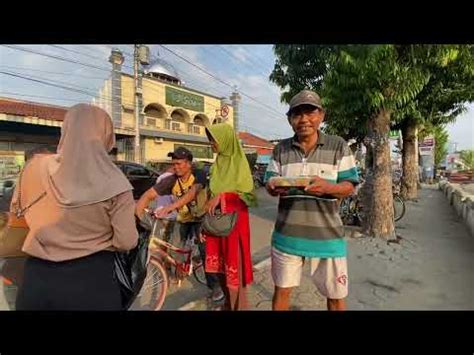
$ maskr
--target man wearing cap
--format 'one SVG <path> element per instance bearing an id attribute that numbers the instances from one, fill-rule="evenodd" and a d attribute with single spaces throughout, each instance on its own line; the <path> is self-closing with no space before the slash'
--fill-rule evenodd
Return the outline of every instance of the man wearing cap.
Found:
<path id="1" fill-rule="evenodd" d="M 173 195 L 176 200 L 181 199 L 188 191 L 193 190 L 196 192 L 207 184 L 207 175 L 202 171 L 197 170 L 193 172 L 192 167 L 193 155 L 189 150 L 183 147 L 179 147 L 173 152 L 168 153 L 168 157 L 171 157 L 174 173 L 158 182 L 158 183 L 143 194 L 137 203 L 136 209 L 136 213 L 139 218 L 143 218 L 144 209 L 148 207 L 151 202 L 161 196 L 169 195 Z M 177 210 L 177 221 L 182 245 L 190 238 L 199 236 L 200 230 L 200 224 L 191 213 L 190 209 L 196 202 L 191 200 Z M 211 297 L 214 302 L 218 302 L 225 297 L 219 285 L 219 283 L 215 275 L 206 273 L 207 286 L 213 291 Z M 163 208 L 159 211 L 160 216 L 165 216 L 175 210 L 173 204 Z M 201 257 L 204 258 L 205 249 L 202 243 L 199 246 Z"/>
<path id="2" fill-rule="evenodd" d="M 303 188 L 286 189 L 275 186 L 274 181 L 269 181 L 266 186 L 268 192 L 274 196 L 280 196 L 277 219 L 272 237 L 272 275 L 275 287 L 272 306 L 274 310 L 288 310 L 291 291 L 294 287 L 299 286 L 304 262 L 309 261 L 312 280 L 321 294 L 327 297 L 327 310 L 346 310 L 345 299 L 348 292 L 348 282 L 346 252 L 346 242 L 343 238 L 343 225 L 338 212 L 339 200 L 354 193 L 354 188 L 358 183 L 358 175 L 354 157 L 346 142 L 342 138 L 325 134 L 319 129 L 325 115 L 320 98 L 315 92 L 303 90 L 292 98 L 287 116 L 289 122 L 295 133 L 293 137 L 282 141 L 274 148 L 272 158 L 268 167 L 269 175 L 290 178 L 305 176 L 311 178 L 311 184 Z"/>

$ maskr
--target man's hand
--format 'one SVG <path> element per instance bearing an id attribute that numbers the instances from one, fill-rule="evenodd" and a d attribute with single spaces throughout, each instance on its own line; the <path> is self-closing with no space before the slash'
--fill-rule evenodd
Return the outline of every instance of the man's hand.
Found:
<path id="1" fill-rule="evenodd" d="M 327 195 L 331 195 L 333 192 L 335 184 L 330 183 L 328 182 L 324 179 L 320 177 L 315 177 L 311 179 L 310 185 L 308 185 L 305 189 L 306 192 L 313 195 L 318 196 Z"/>
<path id="2" fill-rule="evenodd" d="M 165 218 L 171 213 L 175 210 L 174 209 L 168 206 L 161 208 L 154 211 L 154 213 L 155 217 L 160 219 L 161 218 Z"/>
<path id="3" fill-rule="evenodd" d="M 154 188 L 150 188 L 143 194 L 137 202 L 135 212 L 136 216 L 141 220 L 145 214 L 145 210 L 153 200 L 159 197 L 157 193 Z"/>
<path id="4" fill-rule="evenodd" d="M 268 193 L 273 196 L 285 195 L 287 192 L 287 188 L 277 187 L 274 186 L 274 182 L 271 180 L 269 180 L 265 186 Z"/>

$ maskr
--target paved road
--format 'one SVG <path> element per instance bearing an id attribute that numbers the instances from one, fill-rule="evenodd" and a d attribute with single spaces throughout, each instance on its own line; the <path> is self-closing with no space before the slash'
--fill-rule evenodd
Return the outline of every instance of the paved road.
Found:
<path id="1" fill-rule="evenodd" d="M 397 225 L 397 233 L 400 238 L 398 243 L 388 243 L 382 240 L 362 236 L 358 238 L 348 238 L 349 292 L 347 302 L 349 310 L 474 310 L 474 302 L 474 240 L 463 223 L 459 219 L 441 192 L 434 186 L 425 186 L 420 193 L 419 203 L 408 203 L 406 216 Z M 250 305 L 252 310 L 271 310 L 271 300 L 273 289 L 269 265 L 255 272 L 255 282 L 249 290 Z M 325 310 L 325 299 L 317 292 L 310 279 L 307 265 L 300 287 L 294 290 L 292 297 L 292 310 Z M 208 306 L 205 298 L 200 298 L 192 305 L 194 310 L 206 310 Z"/>
<path id="2" fill-rule="evenodd" d="M 434 186 L 424 186 L 418 203 L 408 202 L 406 215 L 397 225 L 397 233 L 401 238 L 398 244 L 365 237 L 349 238 L 348 260 L 349 266 L 349 296 L 347 300 L 349 309 L 360 310 L 474 310 L 474 241 L 467 228 L 457 216 L 443 194 Z M 276 199 L 270 197 L 262 190 L 258 192 L 260 199 L 260 207 L 251 210 L 252 249 L 254 265 L 268 256 L 271 232 L 276 211 Z M 172 286 L 163 309 L 177 309 L 195 300 L 190 309 L 200 310 L 207 309 L 206 295 L 208 290 L 191 278 L 178 289 Z M 249 294 L 252 310 L 270 310 L 273 287 L 268 264 L 255 272 L 255 284 L 251 286 Z M 307 268 L 300 287 L 295 290 L 292 299 L 292 310 L 321 310 L 325 308 L 325 300 L 312 285 Z M 0 291 L 0 309 L 9 309 L 5 300 Z M 8 289 L 4 291 L 8 297 L 12 298 L 12 291 Z"/>

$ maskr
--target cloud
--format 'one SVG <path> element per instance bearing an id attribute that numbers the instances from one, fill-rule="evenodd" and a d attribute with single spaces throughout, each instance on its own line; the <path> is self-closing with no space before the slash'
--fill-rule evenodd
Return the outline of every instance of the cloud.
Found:
<path id="1" fill-rule="evenodd" d="M 210 72 L 231 85 L 237 85 L 240 91 L 275 109 L 280 115 L 267 109 L 243 95 L 241 109 L 241 123 L 267 137 L 271 137 L 277 134 L 288 135 L 288 125 L 284 119 L 284 108 L 279 101 L 279 89 L 273 84 L 268 81 L 267 77 L 254 70 L 248 60 L 250 51 L 242 46 L 228 46 L 227 50 L 231 51 L 239 60 L 229 66 L 229 56 L 214 46 L 188 45 L 166 45 L 172 50 L 181 55 L 204 70 Z M 8 65 L 29 68 L 28 71 L 15 70 L 26 75 L 33 75 L 77 85 L 95 93 L 102 85 L 102 81 L 82 77 L 48 74 L 34 71 L 42 70 L 107 78 L 109 73 L 71 63 L 63 62 L 33 54 L 0 47 L 0 65 Z M 153 56 L 159 51 L 161 57 L 171 63 L 179 72 L 182 79 L 186 82 L 186 86 L 218 96 L 229 97 L 233 89 L 227 86 L 180 59 L 157 45 L 151 45 L 150 49 Z M 0 87 L 1 91 L 10 91 L 28 95 L 50 96 L 54 99 L 30 98 L 32 100 L 67 105 L 92 99 L 89 96 L 16 78 L 2 77 Z M 81 52 L 88 55 L 80 55 L 46 45 L 22 46 L 21 47 L 97 65 L 106 68 L 111 67 L 108 58 L 112 47 L 116 47 L 129 54 L 133 53 L 133 46 L 129 45 L 110 46 L 106 45 L 60 45 L 66 48 Z M 130 56 L 126 55 L 124 64 L 129 67 L 132 65 Z M 101 61 L 86 56 L 91 55 L 104 59 Z M 130 68 L 123 68 L 127 72 L 131 72 Z"/>
<path id="2" fill-rule="evenodd" d="M 58 85 L 78 86 L 92 93 L 88 95 L 19 78 L 2 75 L 0 82 L 0 90 L 7 93 L 11 92 L 21 94 L 20 98 L 28 100 L 68 106 L 80 102 L 89 102 L 92 98 L 92 94 L 98 91 L 103 82 L 97 79 L 75 76 L 77 74 L 99 78 L 107 78 L 109 73 L 105 71 L 100 71 L 75 64 L 57 60 L 36 54 L 16 50 L 0 46 L 0 66 L 16 67 L 14 68 L 1 68 L 7 71 L 41 80 L 63 82 Z M 36 52 L 54 55 L 67 59 L 74 59 L 83 62 L 102 66 L 107 69 L 110 65 L 105 59 L 103 63 L 85 59 L 76 54 L 67 52 L 47 45 L 22 45 L 18 48 L 25 48 Z M 105 56 L 104 50 L 96 54 L 90 53 L 92 55 Z M 64 46 L 78 51 L 77 46 Z M 3 96 L 17 96 L 9 94 L 0 93 Z"/>
<path id="3" fill-rule="evenodd" d="M 232 53 L 238 61 L 240 61 L 244 63 L 250 63 L 248 56 L 248 52 L 241 46 L 239 46 L 234 49 L 233 47 L 231 50 Z"/>
<path id="4" fill-rule="evenodd" d="M 458 144 L 457 147 L 458 150 L 469 149 L 474 149 L 474 104 L 467 105 L 468 110 L 469 111 L 459 116 L 455 122 L 448 125 L 447 129 L 449 133 L 449 141 Z"/>

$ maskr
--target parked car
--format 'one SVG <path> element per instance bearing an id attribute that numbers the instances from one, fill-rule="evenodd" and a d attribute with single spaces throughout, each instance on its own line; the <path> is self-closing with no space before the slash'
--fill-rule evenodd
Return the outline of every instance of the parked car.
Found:
<path id="1" fill-rule="evenodd" d="M 159 160 L 151 161 L 147 162 L 147 163 L 146 167 L 149 169 L 159 173 L 160 176 L 162 174 L 172 165 L 171 160 L 167 159 L 169 160 Z"/>
<path id="2" fill-rule="evenodd" d="M 10 203 L 12 198 L 16 183 L 16 178 L 15 180 L 11 179 L 12 180 L 6 180 L 2 182 L 0 182 L 0 211 L 8 211 L 10 207 Z"/>
<path id="3" fill-rule="evenodd" d="M 140 198 L 142 194 L 150 188 L 155 185 L 157 179 L 160 174 L 155 171 L 148 168 L 142 165 L 136 163 L 120 161 L 115 161 L 115 163 L 122 171 L 133 186 L 133 195 L 136 200 Z"/>

